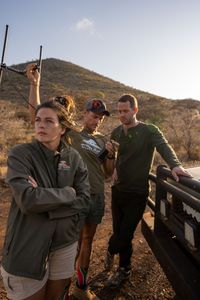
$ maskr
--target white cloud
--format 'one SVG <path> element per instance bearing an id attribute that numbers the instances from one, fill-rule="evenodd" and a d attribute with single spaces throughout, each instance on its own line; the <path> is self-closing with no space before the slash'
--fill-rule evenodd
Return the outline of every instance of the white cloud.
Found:
<path id="1" fill-rule="evenodd" d="M 84 18 L 82 19 L 76 23 L 75 28 L 78 31 L 89 31 L 92 35 L 94 32 L 94 25 L 93 21 L 92 21 L 87 18 Z"/>

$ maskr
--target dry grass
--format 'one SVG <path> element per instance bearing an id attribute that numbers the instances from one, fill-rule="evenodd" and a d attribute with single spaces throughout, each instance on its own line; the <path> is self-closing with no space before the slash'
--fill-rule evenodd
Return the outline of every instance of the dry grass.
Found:
<path id="1" fill-rule="evenodd" d="M 18 105 L 11 102 L 7 101 L 0 100 L 0 178 L 4 177 L 6 170 L 6 162 L 9 149 L 13 146 L 17 144 L 27 142 L 31 140 L 33 136 L 33 131 L 30 122 L 27 108 Z M 162 129 L 166 135 L 170 143 L 172 143 L 175 149 L 178 156 L 184 164 L 184 166 L 198 166 L 200 158 L 200 151 L 199 142 L 197 146 L 196 142 L 199 137 L 199 126 L 194 126 L 194 128 L 190 129 L 187 128 L 187 132 L 191 133 L 193 140 L 192 140 L 195 146 L 190 149 L 195 149 L 196 153 L 195 157 L 196 160 L 188 162 L 187 159 L 187 155 L 186 151 L 179 141 L 179 143 L 176 143 L 175 135 L 173 130 L 169 128 L 169 118 L 168 124 L 166 120 L 164 127 Z M 105 119 L 105 120 L 101 126 L 101 132 L 105 134 L 108 138 L 113 128 L 119 125 L 118 118 L 114 112 L 111 117 Z M 182 124 L 183 120 L 182 115 L 179 115 L 179 121 L 177 114 L 175 119 L 177 126 L 174 126 L 177 130 L 176 134 L 181 138 L 184 138 L 183 133 L 186 132 L 186 126 L 182 130 Z M 163 162 L 159 155 L 156 155 L 155 158 L 154 169 L 159 164 L 163 164 Z M 79 111 L 77 118 L 79 123 L 81 123 L 81 114 Z M 195 119 L 195 125 L 199 124 Z M 171 121 L 172 124 L 172 118 Z"/>
<path id="2" fill-rule="evenodd" d="M 0 178 L 5 173 L 5 169 L 7 157 L 8 152 L 11 147 L 17 144 L 30 141 L 32 138 L 33 133 L 31 129 L 30 122 L 27 122 L 28 113 L 26 109 L 23 107 L 16 106 L 15 104 L 5 101 L 0 100 Z"/>

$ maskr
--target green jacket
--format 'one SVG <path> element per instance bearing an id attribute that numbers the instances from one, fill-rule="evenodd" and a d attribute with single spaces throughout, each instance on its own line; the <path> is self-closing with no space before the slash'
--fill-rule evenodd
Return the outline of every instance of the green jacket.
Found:
<path id="1" fill-rule="evenodd" d="M 90 204 L 90 193 L 88 180 L 87 169 L 82 159 L 76 150 L 69 146 L 62 143 L 60 152 L 56 154 L 42 145 L 42 144 L 36 141 L 35 142 L 18 145 L 11 149 L 8 158 L 8 168 L 7 181 L 11 189 L 13 197 L 9 214 L 6 234 L 3 252 L 2 264 L 5 270 L 13 275 L 28 277 L 36 279 L 42 279 L 45 273 L 46 267 L 46 262 L 50 251 L 64 247 L 71 244 L 79 239 L 80 229 L 83 222 L 83 216 L 87 214 Z M 36 181 L 39 187 L 33 188 L 27 179 L 30 174 Z M 70 187 L 74 187 L 76 194 Z"/>
<path id="2" fill-rule="evenodd" d="M 154 151 L 157 150 L 162 157 L 169 166 L 171 168 L 181 165 L 175 153 L 168 143 L 163 134 L 159 129 L 159 128 L 151 124 L 147 124 L 140 122 L 137 126 L 129 128 L 126 135 L 124 132 L 122 125 L 114 129 L 111 135 L 111 139 L 116 140 L 120 144 L 116 163 L 116 167 L 117 171 L 118 179 L 115 183 L 115 186 L 120 190 L 130 192 L 136 192 L 142 194 L 148 194 L 149 186 L 148 178 L 152 165 L 154 155 Z"/>

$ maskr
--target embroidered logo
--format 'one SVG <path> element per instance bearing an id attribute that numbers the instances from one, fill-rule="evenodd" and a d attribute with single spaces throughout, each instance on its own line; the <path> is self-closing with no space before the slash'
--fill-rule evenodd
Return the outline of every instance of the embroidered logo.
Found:
<path id="1" fill-rule="evenodd" d="M 68 165 L 66 161 L 60 161 L 58 165 L 58 170 L 69 170 L 70 169 L 70 165 Z"/>

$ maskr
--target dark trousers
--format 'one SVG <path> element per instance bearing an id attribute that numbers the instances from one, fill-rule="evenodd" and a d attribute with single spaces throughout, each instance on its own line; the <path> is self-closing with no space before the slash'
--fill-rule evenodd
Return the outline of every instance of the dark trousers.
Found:
<path id="1" fill-rule="evenodd" d="M 139 194 L 132 192 L 125 192 L 119 191 L 114 185 L 112 188 L 112 211 L 113 229 L 113 233 L 109 241 L 108 251 L 112 254 L 119 254 L 119 266 L 127 268 L 130 267 L 131 261 L 131 256 L 133 251 L 132 248 L 132 241 L 134 234 L 136 228 L 143 215 L 145 208 L 147 200 L 148 195 Z"/>

